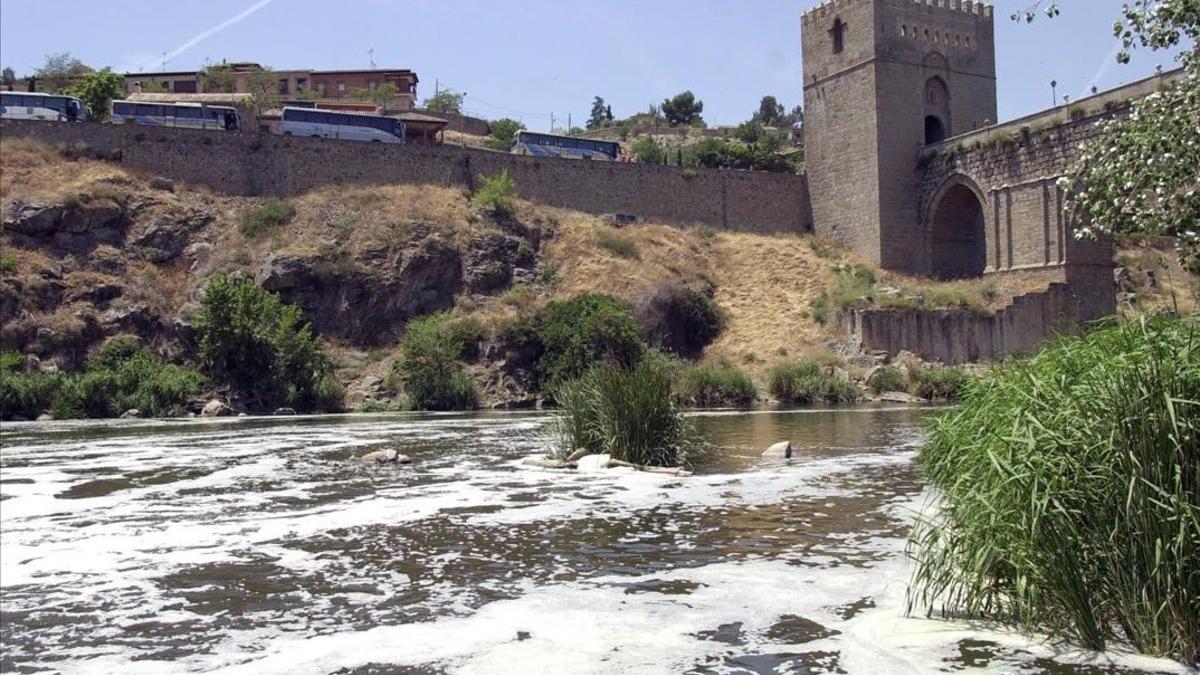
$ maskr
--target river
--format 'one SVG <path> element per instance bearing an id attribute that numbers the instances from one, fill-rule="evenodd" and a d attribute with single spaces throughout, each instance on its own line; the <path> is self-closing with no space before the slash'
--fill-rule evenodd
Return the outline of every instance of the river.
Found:
<path id="1" fill-rule="evenodd" d="M 904 617 L 906 525 L 928 498 L 913 467 L 925 408 L 696 414 L 692 419 L 721 452 L 694 476 L 681 478 L 617 470 L 594 474 L 562 473 L 523 465 L 521 460 L 550 446 L 543 414 L 410 414 L 208 420 L 5 423 L 0 431 L 0 668 L 3 672 L 124 673 L 218 672 L 223 673 L 816 673 L 1037 672 L 1078 674 L 1185 672 L 1177 664 L 1117 652 L 1095 654 L 974 622 Z M 357 456 L 392 446 L 414 459 L 410 466 L 367 466 Z M 762 460 L 762 448 L 787 438 L 799 448 L 792 460 Z"/>

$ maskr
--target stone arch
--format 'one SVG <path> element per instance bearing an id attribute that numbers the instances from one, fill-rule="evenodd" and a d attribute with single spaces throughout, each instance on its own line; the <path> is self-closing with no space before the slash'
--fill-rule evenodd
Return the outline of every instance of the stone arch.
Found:
<path id="1" fill-rule="evenodd" d="M 949 136 L 950 118 L 950 93 L 945 81 L 939 76 L 935 75 L 927 79 L 923 91 L 923 100 L 925 119 L 925 145 L 941 142 Z"/>
<path id="2" fill-rule="evenodd" d="M 982 276 L 987 266 L 987 242 L 985 209 L 986 199 L 982 191 L 971 179 L 961 174 L 950 177 L 935 194 L 929 206 L 926 218 L 931 276 L 941 279 L 960 279 Z"/>

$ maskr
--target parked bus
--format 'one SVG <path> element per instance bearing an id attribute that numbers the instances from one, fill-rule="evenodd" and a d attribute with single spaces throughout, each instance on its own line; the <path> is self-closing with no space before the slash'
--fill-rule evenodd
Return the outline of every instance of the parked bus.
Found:
<path id="1" fill-rule="evenodd" d="M 134 124 L 234 131 L 245 130 L 247 126 L 241 113 L 235 107 L 190 103 L 151 103 L 136 101 L 119 100 L 112 103 L 112 122 L 119 124 Z"/>
<path id="2" fill-rule="evenodd" d="M 558 157 L 615 160 L 620 152 L 620 143 L 567 136 L 553 135 L 522 130 L 515 135 L 511 153 L 547 157 Z"/>
<path id="3" fill-rule="evenodd" d="M 0 117 L 7 119 L 47 120 L 58 121 L 87 121 L 89 111 L 79 98 L 63 95 L 33 92 L 0 91 Z"/>
<path id="4" fill-rule="evenodd" d="M 377 142 L 386 143 L 405 143 L 405 129 L 404 122 L 392 117 L 325 110 L 283 107 L 281 129 L 282 135 L 333 138 L 347 140 Z"/>

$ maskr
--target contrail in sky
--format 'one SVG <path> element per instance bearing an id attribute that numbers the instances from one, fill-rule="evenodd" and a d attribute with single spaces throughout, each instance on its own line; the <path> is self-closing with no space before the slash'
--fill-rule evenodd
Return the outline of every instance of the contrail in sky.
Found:
<path id="1" fill-rule="evenodd" d="M 1123 46 L 1122 40 L 1118 37 L 1112 50 L 1106 57 L 1093 77 L 1078 98 L 1083 98 L 1091 94 L 1091 88 L 1098 85 L 1101 80 L 1108 75 L 1113 66 L 1117 64 L 1117 57 Z"/>
<path id="2" fill-rule="evenodd" d="M 248 8 L 212 27 L 201 32 L 167 54 L 161 59 L 148 64 L 144 69 L 149 70 L 165 61 L 169 61 L 206 39 L 241 21 L 269 4 L 273 0 L 259 0 Z"/>

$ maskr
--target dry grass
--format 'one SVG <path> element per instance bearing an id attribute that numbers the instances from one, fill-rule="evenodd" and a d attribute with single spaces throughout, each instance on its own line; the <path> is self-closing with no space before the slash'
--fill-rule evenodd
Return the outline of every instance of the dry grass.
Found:
<path id="1" fill-rule="evenodd" d="M 1180 266 L 1172 242 L 1168 240 L 1122 241 L 1115 258 L 1118 264 L 1128 270 L 1133 281 L 1133 292 L 1137 294 L 1136 304 L 1120 303 L 1118 310 L 1127 318 L 1166 311 L 1187 315 L 1200 311 L 1200 276 L 1191 273 Z M 1153 275 L 1153 284 L 1149 279 Z"/>
<path id="2" fill-rule="evenodd" d="M 802 353 L 829 339 L 829 333 L 809 316 L 808 309 L 811 301 L 825 290 L 829 261 L 819 257 L 804 239 L 797 237 L 722 232 L 715 235 L 713 249 L 713 279 L 717 288 L 715 299 L 728 316 L 727 328 L 706 353 L 707 360 L 724 360 L 737 364 L 758 376 L 771 365 Z"/>
<path id="3" fill-rule="evenodd" d="M 0 201 L 6 202 L 16 199 L 28 202 L 61 201 L 68 196 L 89 193 L 98 183 L 111 183 L 122 184 L 129 182 L 128 174 L 116 165 L 89 159 L 67 160 L 50 146 L 28 139 L 0 139 Z"/>

